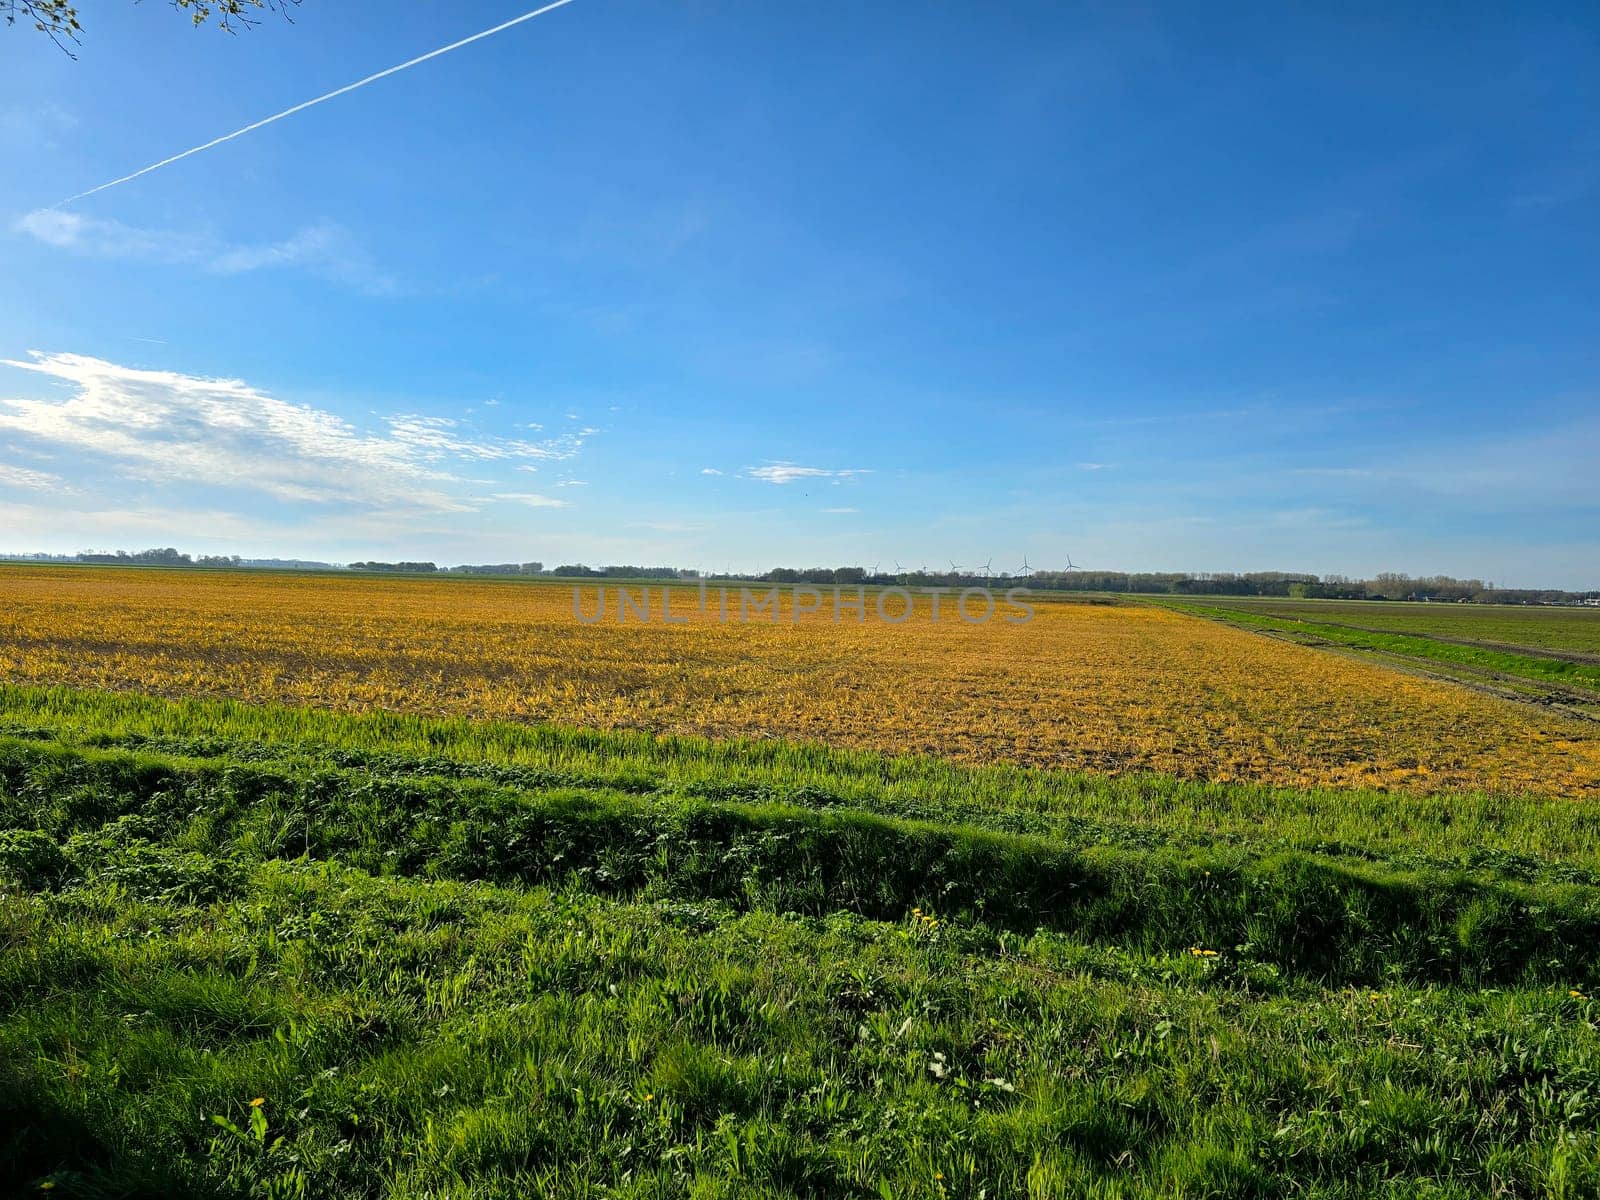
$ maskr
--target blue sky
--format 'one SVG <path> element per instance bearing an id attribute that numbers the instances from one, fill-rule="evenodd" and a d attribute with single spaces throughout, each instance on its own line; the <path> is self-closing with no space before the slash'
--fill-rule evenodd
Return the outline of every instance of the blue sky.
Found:
<path id="1" fill-rule="evenodd" d="M 22 28 L 0 39 L 0 548 L 57 550 L 173 544 L 192 551 L 350 559 L 661 561 L 719 569 L 791 563 L 1082 565 L 1125 569 L 1444 570 L 1512 584 L 1600 585 L 1600 9 L 1572 6 L 783 5 L 585 0 L 70 206 L 56 201 L 525 10 L 316 1 L 240 36 L 195 29 L 162 4 L 86 4 L 87 36 L 75 62 Z"/>

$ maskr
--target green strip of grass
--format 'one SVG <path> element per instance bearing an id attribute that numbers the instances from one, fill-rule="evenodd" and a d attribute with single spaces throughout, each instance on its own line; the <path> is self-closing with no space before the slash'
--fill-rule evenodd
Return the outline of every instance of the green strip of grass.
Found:
<path id="1" fill-rule="evenodd" d="M 639 797 L 610 790 L 561 786 L 528 790 L 436 779 L 396 779 L 257 764 L 193 765 L 159 756 L 71 750 L 0 741 L 0 869 L 32 887 L 60 886 L 112 877 L 145 898 L 210 899 L 233 894 L 242 865 L 300 856 L 338 861 L 367 871 L 520 884 L 574 882 L 615 895 L 700 900 L 822 916 L 837 909 L 880 920 L 935 906 L 1003 930 L 1057 929 L 1087 941 L 1158 953 L 1225 944 L 1276 970 L 1325 979 L 1370 982 L 1387 977 L 1464 981 L 1563 980 L 1600 973 L 1600 889 L 1590 884 L 1527 884 L 1453 872 L 1380 870 L 1302 853 L 1261 853 L 1248 847 L 1184 848 L 1086 845 L 839 810 Z"/>
<path id="2" fill-rule="evenodd" d="M 1071 836 L 1075 824 L 1091 837 L 1115 826 L 1114 841 L 1272 841 L 1287 849 L 1360 855 L 1535 873 L 1555 862 L 1585 872 L 1600 870 L 1600 828 L 1587 806 L 1565 797 L 1470 793 L 1424 795 L 1332 789 L 1296 790 L 1245 784 L 1217 784 L 1152 775 L 1107 776 L 1006 766 L 970 767 L 929 758 L 885 756 L 775 740 L 740 742 L 422 717 L 396 713 L 350 714 L 327 710 L 0 684 L 0 730 L 90 746 L 146 747 L 184 755 L 303 760 L 394 772 L 400 758 L 436 775 L 515 769 L 524 782 L 557 781 L 634 793 L 671 792 L 711 799 L 854 808 L 931 821 L 953 821 L 1056 837 Z"/>
<path id="3" fill-rule="evenodd" d="M 1384 633 L 1296 618 L 1282 618 L 1235 608 L 1174 603 L 1165 605 L 1176 610 L 1266 631 L 1315 635 L 1320 640 L 1356 649 L 1465 666 L 1519 677 L 1600 691 L 1600 665 L 1526 655 L 1441 641 L 1418 634 Z"/>
<path id="4" fill-rule="evenodd" d="M 387 781 L 424 781 L 431 787 L 478 781 L 521 791 L 544 792 L 556 789 L 615 792 L 659 802 L 709 802 L 867 813 L 939 825 L 961 825 L 991 832 L 1028 835 L 1079 848 L 1092 846 L 1193 851 L 1238 848 L 1260 855 L 1292 850 L 1400 870 L 1466 871 L 1478 875 L 1537 882 L 1600 883 L 1600 872 L 1573 863 L 1476 845 L 1455 854 L 1407 843 L 1374 847 L 1269 826 L 1257 819 L 1252 828 L 1216 830 L 1184 824 L 1095 819 L 1073 812 L 1067 800 L 1047 809 L 969 803 L 956 794 L 934 800 L 888 787 L 837 791 L 804 777 L 798 781 L 775 775 L 757 781 L 693 774 L 686 778 L 670 771 L 606 771 L 596 762 L 562 768 L 470 762 L 384 751 L 265 745 L 221 740 L 96 736 L 77 742 L 91 761 L 98 750 L 131 751 L 220 768 L 247 764 L 318 774 L 325 782 L 331 772 L 345 775 L 352 790 L 361 790 L 375 777 Z M 21 741 L 58 746 L 43 730 Z"/>

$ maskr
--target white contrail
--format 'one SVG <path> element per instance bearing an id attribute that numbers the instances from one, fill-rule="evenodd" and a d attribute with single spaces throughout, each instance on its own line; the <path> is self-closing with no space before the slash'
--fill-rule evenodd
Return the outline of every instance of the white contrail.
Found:
<path id="1" fill-rule="evenodd" d="M 569 4 L 574 0 L 555 0 L 551 3 L 485 30 L 376 73 L 167 158 L 128 174 L 62 200 L 52 207 L 59 207 L 140 177 L 168 165 L 248 133 L 279 120 L 490 36 Z"/>

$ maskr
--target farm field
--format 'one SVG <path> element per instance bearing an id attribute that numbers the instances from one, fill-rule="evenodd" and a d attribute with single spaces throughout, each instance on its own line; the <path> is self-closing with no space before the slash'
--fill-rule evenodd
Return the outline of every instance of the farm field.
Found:
<path id="1" fill-rule="evenodd" d="M 790 1197 L 1600 1197 L 1600 778 L 1593 724 L 1155 605 L 1043 601 L 1028 625 L 935 623 L 926 598 L 906 624 L 720 624 L 678 593 L 688 625 L 578 623 L 567 586 L 484 581 L 31 568 L 0 570 L 0 1195 L 403 1198 Z"/>
<path id="2" fill-rule="evenodd" d="M 1340 623 L 1371 631 L 1437 637 L 1534 651 L 1543 650 L 1600 660 L 1600 608 L 1377 601 L 1307 600 L 1248 597 L 1205 596 L 1193 598 L 1196 603 L 1277 617 L 1323 623 Z"/>
<path id="3" fill-rule="evenodd" d="M 1197 598 L 1162 602 L 1165 607 L 1217 619 L 1309 645 L 1335 647 L 1383 662 L 1424 667 L 1430 671 L 1515 697 L 1562 704 L 1576 715 L 1600 718 L 1600 609 L 1343 601 L 1302 601 L 1248 598 Z"/>
<path id="4" fill-rule="evenodd" d="M 689 624 L 581 624 L 574 616 L 569 585 L 362 577 L 16 567 L 0 570 L 0 678 L 20 683 L 285 702 L 354 711 L 380 710 L 722 737 L 798 739 L 889 753 L 1109 772 L 1152 772 L 1220 782 L 1241 781 L 1293 785 L 1600 795 L 1600 726 L 1145 604 L 1085 604 L 1035 597 L 1036 618 L 1028 624 L 933 622 L 927 597 L 904 625 L 833 623 L 828 613 L 772 624 L 724 624 L 694 607 L 695 589 L 677 589 L 676 610 Z"/>

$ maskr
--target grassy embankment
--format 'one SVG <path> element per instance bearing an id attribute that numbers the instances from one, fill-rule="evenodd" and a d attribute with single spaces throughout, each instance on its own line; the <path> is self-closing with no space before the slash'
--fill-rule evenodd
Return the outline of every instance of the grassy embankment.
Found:
<path id="1" fill-rule="evenodd" d="M 1371 619 L 1366 612 L 1334 614 L 1280 615 L 1248 604 L 1163 602 L 1164 607 L 1314 644 L 1327 644 L 1389 658 L 1419 660 L 1469 680 L 1474 676 L 1504 676 L 1580 690 L 1600 697 L 1600 661 L 1587 661 L 1575 655 L 1566 658 L 1556 651 L 1540 652 L 1531 646 L 1476 643 L 1443 634 L 1432 636 L 1419 619 L 1406 622 L 1414 627 L 1405 631 L 1363 628 L 1344 623 L 1344 619 Z M 1500 625 L 1502 632 L 1515 632 Z"/>
<path id="2" fill-rule="evenodd" d="M 1556 798 L 1316 792 L 951 765 L 776 742 L 736 743 L 0 686 L 0 1189 L 103 1195 L 675 1196 L 1595 1195 L 1600 1188 L 1600 974 L 1600 830 L 1586 806 Z"/>

